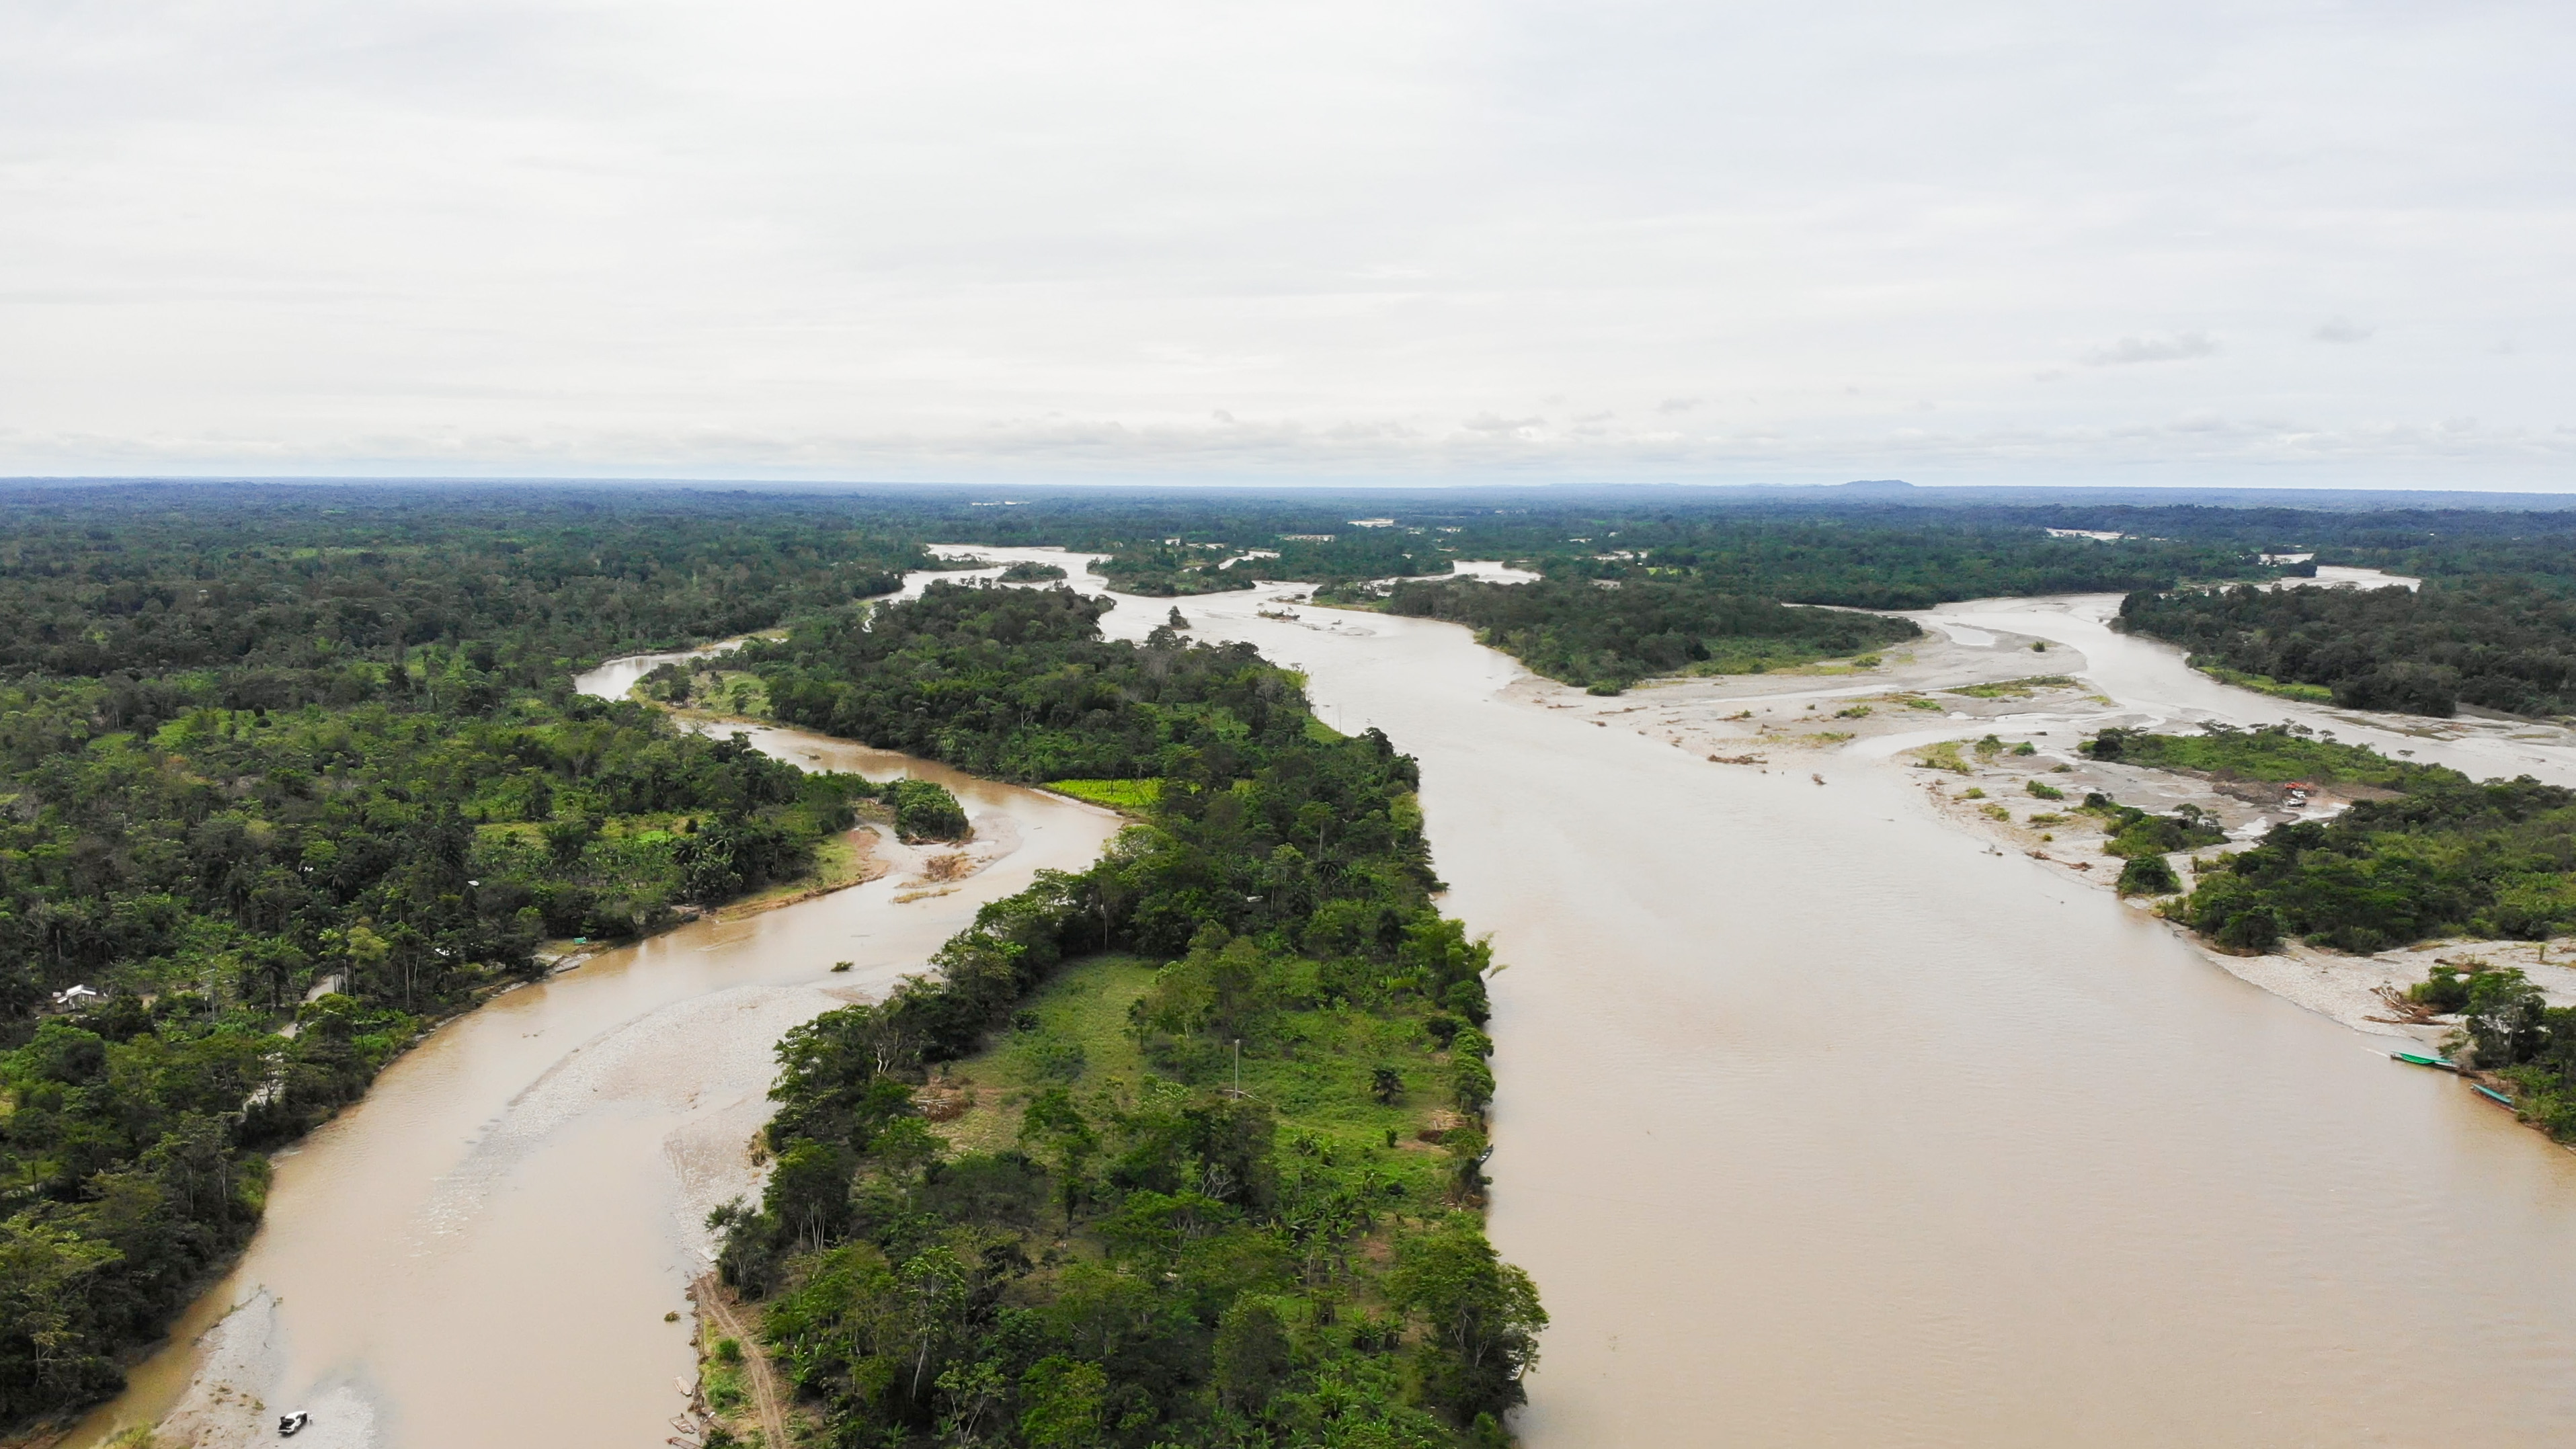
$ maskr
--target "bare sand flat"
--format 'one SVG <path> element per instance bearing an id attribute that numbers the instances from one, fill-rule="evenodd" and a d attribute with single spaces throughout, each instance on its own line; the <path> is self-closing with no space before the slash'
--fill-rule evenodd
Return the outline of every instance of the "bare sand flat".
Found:
<path id="1" fill-rule="evenodd" d="M 1825 784 L 1852 770 L 1899 771 L 1914 779 L 1944 819 L 1990 845 L 2049 863 L 2071 880 L 2109 893 L 2123 862 L 2106 854 L 2099 819 L 2071 810 L 2094 791 L 2157 814 L 2192 805 L 2218 819 L 2231 843 L 2169 858 L 2187 889 L 2196 867 L 2251 844 L 2276 823 L 2330 818 L 2373 790 L 2322 788 L 2301 809 L 2285 808 L 2276 789 L 2088 758 L 2076 749 L 2080 738 L 2112 726 L 2182 730 L 2220 713 L 2107 694 L 2082 649 L 2004 627 L 1981 627 L 1926 615 L 1926 637 L 1858 664 L 1846 661 L 1769 674 L 1655 680 L 1608 699 L 1529 675 L 1512 683 L 1506 695 L 1527 707 L 1573 713 L 1598 725 L 1664 741 L 1718 767 L 1807 776 Z M 2231 955 L 2174 926 L 2205 958 L 2241 979 L 2365 1034 L 2432 1046 L 2457 1024 L 2400 1020 L 2386 997 L 2423 981 L 2437 962 L 2476 959 L 2519 966 L 2559 1005 L 2576 1004 L 2574 943 L 2447 940 L 2360 957 L 2292 943 L 2260 957 Z M 2242 696 L 2229 724 L 2324 716 L 2324 732 L 2360 737 L 2391 755 L 2413 755 L 2417 747 L 2385 740 L 2483 743 L 2549 756 L 2530 763 L 2576 771 L 2570 734 L 2556 725 L 2498 717 L 2443 720 L 2324 711 L 2221 685 L 2185 670 L 2176 656 L 2172 668 L 2195 683 Z M 2149 914 L 2157 902 L 2133 896 L 2131 907 Z"/>

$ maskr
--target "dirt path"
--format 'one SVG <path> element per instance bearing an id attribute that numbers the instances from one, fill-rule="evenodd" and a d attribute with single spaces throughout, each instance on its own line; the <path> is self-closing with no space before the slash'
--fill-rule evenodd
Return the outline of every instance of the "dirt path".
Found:
<path id="1" fill-rule="evenodd" d="M 784 1397 L 762 1344 L 732 1296 L 712 1272 L 693 1283 L 693 1296 L 700 1314 L 713 1324 L 720 1336 L 734 1338 L 742 1347 L 747 1381 L 761 1424 L 767 1449 L 791 1449 Z"/>

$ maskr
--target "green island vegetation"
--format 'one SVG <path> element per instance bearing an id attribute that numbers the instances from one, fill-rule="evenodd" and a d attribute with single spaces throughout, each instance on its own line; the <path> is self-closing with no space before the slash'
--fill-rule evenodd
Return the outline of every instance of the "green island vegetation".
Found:
<path id="1" fill-rule="evenodd" d="M 2369 748 L 2335 742 L 2302 725 L 2275 725 L 2246 729 L 2208 720 L 2195 736 L 2110 728 L 2079 744 L 2078 751 L 2095 759 L 2203 775 L 2222 781 L 2247 781 L 2275 784 L 2302 780 L 2313 784 L 2354 784 L 2402 791 L 2417 781 L 2464 782 L 2467 777 L 2444 767 L 2390 759 Z"/>
<path id="2" fill-rule="evenodd" d="M 2334 950 L 2367 953 L 2450 934 L 2542 940 L 2576 929 L 2576 792 L 2527 779 L 2478 782 L 2448 768 L 2390 760 L 2368 749 L 2320 739 L 2293 725 L 2244 730 L 2206 724 L 2200 737 L 2106 730 L 2087 746 L 2094 757 L 2237 780 L 2356 784 L 2389 796 L 2358 800 L 2331 820 L 2277 824 L 2251 849 L 2222 857 L 2203 869 L 2192 892 L 2172 908 L 2176 917 L 2226 948 L 2259 953 L 2292 936 Z"/>
<path id="3" fill-rule="evenodd" d="M 893 586 L 918 549 L 649 500 L 614 510 L 561 499 L 474 499 L 316 488 L 221 499 L 148 488 L 26 495 L 0 552 L 0 846 L 0 1424 L 62 1411 L 115 1391 L 126 1352 L 161 1335 L 170 1314 L 250 1236 L 265 1202 L 265 1155 L 360 1095 L 377 1071 L 438 1018 L 540 970 L 546 937 L 626 937 L 805 871 L 825 838 L 846 828 L 864 781 L 804 774 L 735 742 L 679 733 L 658 710 L 573 696 L 567 670 L 601 654 L 726 636 Z"/>
<path id="4" fill-rule="evenodd" d="M 1023 560 L 1014 562 L 1005 567 L 999 575 L 1001 581 L 1013 583 L 1029 583 L 1061 581 L 1069 577 L 1067 570 L 1060 565 L 1036 561 Z"/>
<path id="5" fill-rule="evenodd" d="M 1176 597 L 1251 589 L 1258 581 L 1250 569 L 1225 566 L 1233 555 L 1226 545 L 1213 543 L 1198 544 L 1157 542 L 1121 545 L 1094 565 L 1094 571 L 1118 592 L 1149 597 Z"/>
<path id="6" fill-rule="evenodd" d="M 1253 559 L 1237 567 L 1250 567 L 1259 578 L 1313 582 L 1326 589 L 1345 588 L 1370 580 L 1397 579 L 1446 574 L 1451 570 L 1456 551 L 1434 541 L 1444 536 L 1414 527 L 1346 527 L 1330 536 L 1279 537 L 1265 547 L 1278 553 L 1276 559 Z"/>
<path id="7" fill-rule="evenodd" d="M 1112 588 L 1128 594 L 1169 597 L 1247 589 L 1262 581 L 1283 580 L 1319 583 L 1327 589 L 1344 588 L 1372 580 L 1449 572 L 1451 562 L 1417 537 L 1421 530 L 1362 528 L 1331 534 L 1253 534 L 1243 543 L 1166 538 L 1139 543 L 1118 543 L 1096 569 Z"/>
<path id="8" fill-rule="evenodd" d="M 2180 908 L 2181 919 L 2222 945 L 2245 951 L 2265 951 L 2286 935 L 2342 951 L 2369 952 L 2449 934 L 2541 940 L 2576 929 L 2576 794 L 2529 780 L 2473 782 L 2455 775 L 2448 779 L 2414 777 L 2394 799 L 2362 800 L 2329 821 L 2277 825 L 2251 850 L 2230 855 L 2207 873 Z"/>
<path id="9" fill-rule="evenodd" d="M 901 777 L 877 788 L 877 792 L 890 808 L 899 838 L 907 842 L 937 841 L 948 842 L 964 841 L 971 835 L 971 826 L 959 801 L 951 791 L 935 782 Z"/>
<path id="10" fill-rule="evenodd" d="M 1604 693 L 1617 693 L 1646 676 L 1677 673 L 1752 673 L 1847 656 L 1920 636 L 1920 628 L 1909 621 L 1844 610 L 1791 607 L 1770 599 L 1727 593 L 1691 582 L 1644 577 L 1605 588 L 1593 581 L 1551 579 L 1511 585 L 1474 580 L 1398 584 L 1387 594 L 1383 607 L 1393 614 L 1458 621 L 1475 629 L 1479 641 L 1510 654 L 1541 675 Z"/>
<path id="11" fill-rule="evenodd" d="M 766 1145 L 778 1164 L 761 1202 L 722 1209 L 721 1273 L 762 1308 L 769 1347 L 836 1443 L 1499 1445 L 1545 1318 L 1527 1276 L 1497 1260 L 1480 1227 L 1491 1044 L 1483 1033 L 1489 951 L 1436 911 L 1411 762 L 1377 732 L 1346 739 L 1314 720 L 1295 678 L 1243 646 L 1197 646 L 1164 629 L 1142 646 L 1099 640 L 1101 602 L 1066 593 L 941 585 L 854 630 L 823 620 L 758 651 L 782 715 L 1015 779 L 1158 782 L 1126 802 L 1142 816 L 1095 865 L 996 902 L 881 1003 L 838 1009 L 789 1034 Z"/>
<path id="12" fill-rule="evenodd" d="M 2170 854 L 2223 843 L 2227 835 L 2199 806 L 2185 804 L 2166 816 L 2119 804 L 2107 795 L 2097 792 L 2088 795 L 2081 811 L 2099 818 L 2107 835 L 2102 852 L 2125 861 L 2115 887 L 2121 895 L 2178 893 L 2182 884 L 2166 858 Z M 2047 798 L 2062 798 L 2062 792 L 2050 791 Z"/>
<path id="13" fill-rule="evenodd" d="M 1975 684 L 1942 691 L 1950 694 L 1983 699 L 2016 699 L 2027 698 L 2042 690 L 2076 687 L 2077 682 L 2072 677 L 2051 675 Z M 1928 707 L 1938 708 L 1937 703 L 1928 703 Z"/>
<path id="14" fill-rule="evenodd" d="M 2250 587 L 2133 594 L 2121 605 L 2120 628 L 2182 645 L 2197 665 L 2232 683 L 2353 708 L 2449 716 L 2463 703 L 2521 716 L 2576 714 L 2576 580 L 2481 577 L 2427 580 L 2419 590 L 2301 587 L 2265 590 Z"/>
<path id="15" fill-rule="evenodd" d="M 1025 782 L 1171 779 L 1194 755 L 1226 760 L 1242 746 L 1243 707 L 1197 675 L 1222 674 L 1269 699 L 1299 689 L 1293 675 L 1263 666 L 1249 645 L 1186 649 L 1179 631 L 1159 625 L 1145 649 L 1100 638 L 1096 622 L 1112 601 L 1063 589 L 1018 589 L 941 580 L 918 599 L 861 613 L 848 609 L 800 622 L 784 639 L 750 641 L 737 657 L 761 676 L 775 719 L 941 761 L 989 778 Z M 1191 677 L 1176 680 L 1151 671 L 1186 670 Z"/>

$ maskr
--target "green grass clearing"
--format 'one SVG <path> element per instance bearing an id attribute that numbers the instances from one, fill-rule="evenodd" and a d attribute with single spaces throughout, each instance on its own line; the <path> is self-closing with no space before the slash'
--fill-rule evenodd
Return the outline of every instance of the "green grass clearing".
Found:
<path id="1" fill-rule="evenodd" d="M 1046 782 L 1046 789 L 1121 811 L 1142 812 L 1151 808 L 1161 798 L 1163 783 L 1160 779 L 1068 779 Z"/>
<path id="2" fill-rule="evenodd" d="M 1984 699 L 2025 698 L 2043 690 L 2075 687 L 2076 681 L 2068 676 L 2050 675 L 1989 682 L 1960 687 L 1944 691 L 1950 694 Z"/>
<path id="3" fill-rule="evenodd" d="M 1276 1113 L 1285 1158 L 1341 1168 L 1373 1167 L 1404 1187 L 1403 1198 L 1418 1207 L 1441 1200 L 1449 1158 L 1419 1134 L 1456 1122 L 1445 1083 L 1448 1054 L 1437 1050 L 1423 1023 L 1428 1013 L 1377 1013 L 1342 1005 L 1283 1010 L 1260 1048 L 1247 1044 L 1241 1062 L 1241 1089 Z M 1178 1100 L 1209 1089 L 1230 1090 L 1235 1079 L 1232 1053 L 1219 1048 L 1153 1063 L 1140 1054 L 1128 1010 L 1154 984 L 1159 968 L 1135 957 L 1105 954 L 1069 963 L 1025 1003 L 1013 1026 L 999 1033 L 984 1051 L 952 1066 L 947 1081 L 965 1090 L 966 1110 L 934 1128 L 960 1152 L 998 1152 L 1016 1147 L 1021 1115 L 1032 1096 L 1051 1087 L 1066 1087 L 1094 1118 L 1131 1110 L 1158 1097 Z M 1404 1087 L 1390 1104 L 1374 1100 L 1373 1075 L 1379 1065 L 1394 1068 Z"/>
<path id="4" fill-rule="evenodd" d="M 2333 691 L 2326 686 L 2293 682 L 2283 682 L 2266 675 L 2245 672 L 2193 660 L 2191 666 L 2201 672 L 2223 683 L 2272 696 L 2313 703 L 2330 704 L 2334 701 Z"/>

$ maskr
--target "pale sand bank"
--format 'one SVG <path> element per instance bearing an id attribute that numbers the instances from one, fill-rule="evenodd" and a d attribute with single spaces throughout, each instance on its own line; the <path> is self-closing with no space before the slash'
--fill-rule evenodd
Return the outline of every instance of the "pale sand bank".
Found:
<path id="1" fill-rule="evenodd" d="M 2277 822 L 2328 819 L 2369 790 L 2322 790 L 2303 811 L 2282 808 L 2273 790 L 2087 758 L 2076 750 L 2079 739 L 2109 726 L 2193 730 L 2164 709 L 2114 701 L 2084 677 L 2089 662 L 2078 649 L 2001 629 L 1937 624 L 1921 640 L 1885 650 L 1874 668 L 1839 664 L 1761 675 L 1652 681 L 1618 697 L 1597 697 L 1544 679 L 1523 676 L 1506 696 L 1533 707 L 1579 713 L 1603 728 L 1628 730 L 1710 759 L 1712 766 L 1820 777 L 1855 769 L 1903 771 L 1920 781 L 1927 803 L 1954 826 L 2105 892 L 2114 889 L 2122 861 L 2104 853 L 2099 820 L 2074 811 L 2092 791 L 2159 814 L 2189 803 L 2217 818 L 2230 843 L 2169 858 L 2188 887 L 2195 862 L 2247 847 Z M 2170 927 L 2212 964 L 2263 990 L 2395 1046 L 2438 1043 L 2455 1021 L 2405 1022 L 2385 997 L 2424 981 L 2437 961 L 2479 959 L 2523 968 L 2556 1005 L 2576 1004 L 2576 963 L 2576 942 L 2546 949 L 2529 942 L 2446 940 L 2360 957 L 2291 943 L 2275 954 L 2230 956 L 2178 925 Z M 2499 728 L 2493 722 L 2388 718 L 2371 723 L 2444 737 Z M 1950 742 L 1967 773 L 1923 767 L 1924 750 Z M 2553 743 L 2563 732 L 2524 723 L 2514 731 L 2527 747 Z M 2256 718 L 2279 702 L 2243 691 Z M 1973 743 L 1989 735 L 2002 747 L 1981 757 Z M 2156 902 L 2135 896 L 2128 903 L 2144 915 Z M 2051 801 L 2031 792 L 2034 783 L 2065 798 Z"/>

